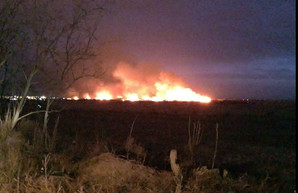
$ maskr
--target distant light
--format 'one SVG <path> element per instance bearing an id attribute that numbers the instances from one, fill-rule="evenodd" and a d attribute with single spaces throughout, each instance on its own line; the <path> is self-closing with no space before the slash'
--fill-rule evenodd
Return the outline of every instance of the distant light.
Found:
<path id="1" fill-rule="evenodd" d="M 27 96 L 26 98 L 30 100 L 36 100 L 38 98 L 35 96 Z"/>
<path id="2" fill-rule="evenodd" d="M 45 100 L 46 98 L 46 96 L 40 96 L 39 99 L 41 100 Z"/>

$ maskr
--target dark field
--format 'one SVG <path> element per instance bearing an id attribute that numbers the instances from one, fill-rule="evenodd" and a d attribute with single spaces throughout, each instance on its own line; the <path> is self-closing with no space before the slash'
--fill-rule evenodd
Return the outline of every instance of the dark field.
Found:
<path id="1" fill-rule="evenodd" d="M 232 178 L 238 178 L 245 175 L 252 183 L 259 184 L 265 182 L 271 186 L 275 186 L 278 192 L 293 192 L 296 188 L 296 111 L 295 102 L 287 101 L 214 101 L 208 104 L 181 102 L 132 102 L 110 101 L 56 101 L 51 107 L 62 111 L 51 113 L 50 123 L 54 124 L 55 117 L 60 116 L 57 139 L 57 151 L 71 155 L 74 162 L 99 154 L 104 151 L 109 151 L 121 156 L 125 156 L 124 144 L 129 134 L 132 123 L 136 119 L 132 134 L 138 144 L 146 149 L 147 154 L 144 164 L 159 170 L 170 170 L 169 153 L 171 149 L 177 149 L 179 162 L 186 172 L 192 167 L 206 166 L 210 169 L 215 146 L 216 123 L 219 124 L 219 132 L 218 147 L 215 162 L 215 168 L 226 169 Z M 201 143 L 195 149 L 194 160 L 189 166 L 190 155 L 187 150 L 189 117 L 193 123 L 199 121 L 203 131 Z M 32 101 L 27 109 L 33 110 L 37 107 L 36 101 Z M 132 160 L 135 155 L 131 155 Z"/>

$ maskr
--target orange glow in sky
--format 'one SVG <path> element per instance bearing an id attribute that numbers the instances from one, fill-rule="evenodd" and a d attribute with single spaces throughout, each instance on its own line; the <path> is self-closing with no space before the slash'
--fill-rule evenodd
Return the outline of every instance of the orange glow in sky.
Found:
<path id="1" fill-rule="evenodd" d="M 211 98 L 207 96 L 204 96 L 194 91 L 185 84 L 180 77 L 178 77 L 172 73 L 164 72 L 158 72 L 152 67 L 147 65 L 139 66 L 132 66 L 125 63 L 119 63 L 119 64 L 113 73 L 113 77 L 119 80 L 119 83 L 115 84 L 106 85 L 99 87 L 92 93 L 85 93 L 82 98 L 87 99 L 107 100 L 116 99 L 126 100 L 133 101 L 148 100 L 153 101 L 193 101 L 198 102 L 207 103 L 211 102 Z"/>

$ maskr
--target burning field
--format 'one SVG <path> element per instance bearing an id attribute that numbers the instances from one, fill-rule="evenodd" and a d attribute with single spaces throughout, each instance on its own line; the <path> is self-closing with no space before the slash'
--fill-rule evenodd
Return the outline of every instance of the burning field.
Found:
<path id="1" fill-rule="evenodd" d="M 30 115 L 28 119 L 23 119 L 16 125 L 16 129 L 11 133 L 7 130 L 11 116 L 9 111 L 0 125 L 1 132 L 8 136 L 3 141 L 0 134 L 0 168 L 7 167 L 8 177 L 0 175 L 0 191 L 10 192 L 16 189 L 22 192 L 64 192 L 97 192 L 108 193 L 131 192 L 190 193 L 205 192 L 209 193 L 220 192 L 278 192 L 287 193 L 296 190 L 295 182 L 296 178 L 295 162 L 296 154 L 295 140 L 296 134 L 295 102 L 291 101 L 225 100 L 217 100 L 206 94 L 191 89 L 181 78 L 172 73 L 162 71 L 158 66 L 150 64 L 131 64 L 120 62 L 99 81 L 90 78 L 74 85 L 68 92 L 69 99 L 48 99 L 44 97 L 29 97 L 22 113 Z M 21 169 L 25 177 L 20 181 L 10 176 L 17 176 Z M 24 98 L 14 97 L 6 99 L 13 103 Z M 7 156 L 10 164 L 2 164 L 7 162 Z M 6 155 L 1 157 L 1 152 Z"/>
<path id="2" fill-rule="evenodd" d="M 168 72 L 161 72 L 158 66 L 150 64 L 144 64 L 132 65 L 122 62 L 120 62 L 109 76 L 113 81 L 108 82 L 106 81 L 101 81 L 95 85 L 93 81 L 88 81 L 78 87 L 74 91 L 70 91 L 69 95 L 74 99 L 85 99 L 108 100 L 116 99 L 120 100 L 137 101 L 193 101 L 205 103 L 209 103 L 212 98 L 197 93 L 187 86 L 180 77 Z M 86 87 L 92 88 L 92 91 L 86 92 Z"/>
<path id="3" fill-rule="evenodd" d="M 296 193 L 296 45 L 295 0 L 280 1 L 242 1 L 156 0 L 115 1 L 111 0 L 0 0 L 0 193 L 292 193 Z"/>

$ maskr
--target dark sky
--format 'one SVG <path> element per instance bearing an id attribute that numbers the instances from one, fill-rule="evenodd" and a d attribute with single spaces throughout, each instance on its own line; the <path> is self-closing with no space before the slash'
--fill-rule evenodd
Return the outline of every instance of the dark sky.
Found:
<path id="1" fill-rule="evenodd" d="M 110 46 L 121 50 L 121 57 L 131 57 L 138 62 L 148 62 L 161 65 L 165 71 L 170 71 L 182 77 L 191 88 L 200 93 L 209 95 L 213 98 L 239 99 L 243 98 L 266 99 L 294 99 L 296 87 L 296 32 L 295 27 L 296 17 L 295 0 L 177 0 L 120 0 L 115 2 L 109 8 L 110 13 L 103 17 L 100 35 Z"/>

